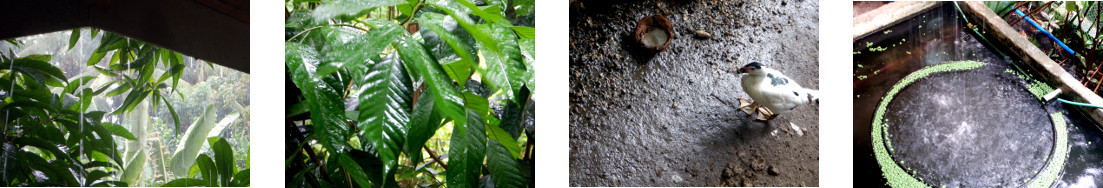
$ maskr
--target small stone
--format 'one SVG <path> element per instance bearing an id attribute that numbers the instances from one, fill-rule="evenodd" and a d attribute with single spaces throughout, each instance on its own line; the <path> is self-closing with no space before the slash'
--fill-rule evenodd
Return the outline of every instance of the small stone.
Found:
<path id="1" fill-rule="evenodd" d="M 728 179 L 734 176 L 734 172 L 730 169 L 724 169 L 721 177 L 724 179 Z"/>
<path id="2" fill-rule="evenodd" d="M 702 30 L 696 30 L 695 35 L 695 37 L 703 39 L 707 39 L 711 38 L 712 35 L 706 31 Z"/>
<path id="3" fill-rule="evenodd" d="M 777 168 L 773 166 L 770 166 L 768 170 L 768 172 L 771 176 L 772 175 L 776 176 L 780 174 Z"/>
<path id="4" fill-rule="evenodd" d="M 742 186 L 745 187 L 751 187 L 755 186 L 749 181 L 751 180 L 746 180 L 742 182 Z"/>

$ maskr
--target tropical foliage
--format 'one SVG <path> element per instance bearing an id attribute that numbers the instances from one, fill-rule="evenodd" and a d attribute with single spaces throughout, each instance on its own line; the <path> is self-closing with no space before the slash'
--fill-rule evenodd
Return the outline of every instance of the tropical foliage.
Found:
<path id="1" fill-rule="evenodd" d="M 247 127 L 247 123 L 241 123 L 239 114 L 248 112 L 247 104 L 222 118 L 220 123 L 213 122 L 221 109 L 210 106 L 198 107 L 204 114 L 181 117 L 177 110 L 196 111 L 194 107 L 176 108 L 192 93 L 193 73 L 220 69 L 209 63 L 204 66 L 197 66 L 200 62 L 173 51 L 97 29 L 75 29 L 70 32 L 60 32 L 7 40 L 8 44 L 0 46 L 0 66 L 0 96 L 5 100 L 0 106 L 3 123 L 3 145 L 0 160 L 2 181 L 4 186 L 136 186 L 185 185 L 248 186 L 248 140 L 233 140 L 244 147 L 245 155 L 233 150 L 228 141 L 220 138 L 228 127 Z M 53 41 L 61 39 L 68 42 L 57 46 Z M 194 184 L 187 179 L 205 181 Z M 28 53 L 41 53 L 36 55 L 16 55 Z M 209 159 L 214 165 L 204 165 Z M 188 169 L 183 171 L 171 171 L 180 168 Z"/>
<path id="2" fill-rule="evenodd" d="M 494 187 L 533 187 L 534 142 L 533 114 L 535 83 L 535 37 L 533 4 L 532 0 L 489 0 L 485 2 L 432 0 L 347 0 L 327 1 L 287 0 L 286 46 L 287 90 L 287 186 L 306 187 Z"/>

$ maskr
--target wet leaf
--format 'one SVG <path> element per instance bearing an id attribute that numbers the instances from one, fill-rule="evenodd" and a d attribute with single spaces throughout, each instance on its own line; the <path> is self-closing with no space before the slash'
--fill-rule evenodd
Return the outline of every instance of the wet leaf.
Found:
<path id="1" fill-rule="evenodd" d="M 69 39 L 69 48 L 67 49 L 71 50 L 76 44 L 79 41 L 80 37 L 80 28 L 78 28 L 72 30 L 71 35 Z"/>
<path id="2" fill-rule="evenodd" d="M 319 62 L 319 54 L 309 47 L 298 43 L 292 43 L 290 42 L 286 44 L 286 56 L 287 68 L 292 80 L 301 91 L 310 110 L 313 133 L 317 138 L 321 145 L 325 146 L 329 151 L 340 151 L 345 149 L 345 142 L 347 141 L 348 133 L 347 123 L 344 114 L 342 98 L 340 94 L 342 91 L 335 90 L 334 87 L 313 76 Z"/>
<path id="3" fill-rule="evenodd" d="M 445 117 L 457 121 L 466 121 L 463 114 L 464 110 L 461 104 L 462 100 L 459 96 L 459 93 L 453 88 L 451 80 L 445 78 L 440 66 L 433 57 L 429 55 L 416 39 L 409 37 L 404 37 L 398 44 L 398 52 L 405 64 L 410 70 L 415 72 L 416 77 L 421 77 L 427 87 L 425 94 L 433 95 L 435 99 L 434 109 Z"/>
<path id="4" fill-rule="evenodd" d="M 144 168 L 146 164 L 147 157 L 144 149 L 139 149 L 139 152 L 128 160 L 127 166 L 124 170 L 121 179 L 128 184 L 133 184 L 139 179 L 140 175 Z"/>
<path id="5" fill-rule="evenodd" d="M 323 65 L 318 68 L 317 77 L 323 77 L 353 64 L 367 64 L 371 58 L 379 55 L 382 50 L 396 40 L 404 32 L 399 25 L 392 22 L 376 19 L 370 19 L 365 22 L 372 24 L 373 29 L 366 33 L 355 37 L 343 44 L 334 44 L 327 46 L 328 48 Z M 330 41 L 334 43 L 339 41 Z"/>
<path id="6" fill-rule="evenodd" d="M 233 155 L 233 151 L 228 143 L 224 139 L 217 137 L 208 137 L 208 143 L 215 156 L 215 164 L 217 168 L 218 174 L 220 174 L 219 179 L 223 187 L 224 186 L 228 185 L 231 179 L 235 172 L 234 159 Z"/>
<path id="7" fill-rule="evenodd" d="M 431 95 L 423 95 L 418 98 L 413 110 L 409 127 L 408 135 L 404 144 L 405 152 L 413 164 L 419 164 L 423 158 L 421 150 L 427 141 L 431 138 L 441 125 L 442 117 L 434 111 L 435 98 Z"/>
<path id="8" fill-rule="evenodd" d="M 398 157 L 402 150 L 403 142 L 406 138 L 407 124 L 409 124 L 411 92 L 411 82 L 401 61 L 396 55 L 392 54 L 369 68 L 366 76 L 359 80 L 360 87 L 359 104 L 357 110 L 360 114 L 358 127 L 364 130 L 359 135 L 365 143 L 372 145 L 382 161 L 384 174 L 392 173 L 396 169 Z"/>
<path id="9" fill-rule="evenodd" d="M 315 21 L 333 18 L 337 16 L 355 14 L 372 8 L 384 6 L 392 6 L 408 2 L 404 0 L 339 0 L 335 2 L 323 4 L 314 9 L 313 14 Z"/>
<path id="10" fill-rule="evenodd" d="M 476 51 L 473 45 L 474 42 L 464 30 L 459 28 L 454 19 L 443 14 L 431 13 L 425 13 L 418 19 L 420 24 L 430 30 L 422 30 L 422 35 L 425 40 L 425 45 L 430 46 L 435 56 L 439 58 L 446 74 L 463 87 L 465 85 L 467 78 L 471 76 L 473 68 L 477 66 L 478 62 Z"/>
<path id="11" fill-rule="evenodd" d="M 466 115 L 467 121 L 461 122 L 453 121 L 454 125 L 452 135 L 450 142 L 448 168 L 446 174 L 448 187 L 477 187 L 479 183 L 479 177 L 486 152 L 487 138 L 485 131 L 484 122 L 478 113 L 468 109 Z"/>
<path id="12" fill-rule="evenodd" d="M 219 186 L 217 182 L 219 178 L 219 172 L 213 160 L 208 156 L 204 154 L 200 154 L 196 159 L 196 163 L 199 167 L 199 171 L 203 180 L 206 186 L 213 187 Z"/>
<path id="13" fill-rule="evenodd" d="M 486 125 L 487 135 L 492 140 L 497 141 L 497 143 L 500 143 L 500 146 L 507 150 L 507 153 L 511 154 L 512 158 L 517 159 L 521 159 L 520 153 L 520 149 L 519 145 L 515 139 L 508 133 L 500 127 L 498 126 L 488 124 Z"/>
<path id="14" fill-rule="evenodd" d="M 136 140 L 136 137 L 129 131 L 125 128 L 119 125 L 113 123 L 105 122 L 104 122 L 100 124 L 103 126 L 114 135 L 131 140 Z"/>
<path id="15" fill-rule="evenodd" d="M 514 30 L 518 36 L 522 39 L 535 39 L 535 28 L 531 27 L 521 26 L 511 26 L 510 29 Z"/>
<path id="16" fill-rule="evenodd" d="M 342 154 L 338 154 L 338 161 L 341 166 L 348 172 L 351 177 L 349 177 L 359 185 L 359 187 L 374 187 L 370 180 L 368 179 L 368 175 L 364 173 L 364 171 L 359 164 L 358 164 L 352 159 L 347 155 Z"/>
<path id="17" fill-rule="evenodd" d="M 191 166 L 195 163 L 196 156 L 200 155 L 200 150 L 204 144 L 209 131 L 214 127 L 216 115 L 215 109 L 208 105 L 198 120 L 192 123 L 177 145 L 170 163 L 170 166 L 174 174 L 186 174 Z"/>
<path id="18" fill-rule="evenodd" d="M 510 143 L 500 143 L 495 140 L 489 140 L 487 147 L 487 168 L 490 172 L 495 187 L 524 187 L 525 179 L 519 167 L 518 163 L 515 159 L 520 154 L 515 154 L 511 156 Z M 515 143 L 513 143 L 512 147 L 516 147 Z"/>

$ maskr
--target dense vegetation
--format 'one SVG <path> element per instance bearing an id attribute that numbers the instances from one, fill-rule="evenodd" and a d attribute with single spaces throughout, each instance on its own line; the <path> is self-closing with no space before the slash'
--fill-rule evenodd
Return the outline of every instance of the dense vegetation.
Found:
<path id="1" fill-rule="evenodd" d="M 532 187 L 534 183 L 534 103 L 535 79 L 533 67 L 535 61 L 534 9 L 532 0 L 488 0 L 484 2 L 429 0 L 345 0 L 329 1 L 287 0 L 286 46 L 287 90 L 287 185 L 298 187 Z"/>
<path id="2" fill-rule="evenodd" d="M 248 76 L 239 72 L 223 76 L 208 76 L 202 72 L 226 68 L 195 60 L 173 51 L 97 29 L 75 29 L 71 32 L 46 34 L 22 39 L 7 39 L 0 54 L 0 95 L 4 100 L 0 105 L 0 115 L 3 122 L 3 144 L 0 162 L 3 186 L 249 186 L 248 139 L 224 139 L 222 135 L 240 135 L 248 133 L 247 118 L 241 118 L 241 113 L 248 113 L 248 102 L 236 97 L 222 98 L 196 95 L 220 88 L 200 87 L 212 80 L 227 80 L 230 85 L 238 85 L 227 89 L 242 89 L 240 85 L 247 85 Z M 183 106 L 186 100 L 213 100 L 238 105 L 230 109 L 220 105 Z M 67 40 L 67 45 L 55 45 L 55 40 Z M 16 55 L 21 53 L 42 53 L 33 55 Z"/>
<path id="3" fill-rule="evenodd" d="M 984 3 L 998 15 L 1018 30 L 1052 59 L 1080 79 L 1081 83 L 1098 94 L 1103 94 L 1102 88 L 1103 84 L 1103 35 L 1099 35 L 1103 32 L 1103 3 L 1091 1 L 992 1 Z M 1020 12 L 1042 27 L 1068 48 L 1061 47 L 1057 42 L 1032 25 L 1021 16 Z"/>

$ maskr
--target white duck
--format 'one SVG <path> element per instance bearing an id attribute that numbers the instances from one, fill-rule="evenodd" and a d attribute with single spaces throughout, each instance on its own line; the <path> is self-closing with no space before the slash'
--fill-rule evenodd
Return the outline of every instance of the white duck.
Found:
<path id="1" fill-rule="evenodd" d="M 752 62 L 737 70 L 737 74 L 742 75 L 742 88 L 750 97 L 755 102 L 751 102 L 743 98 L 739 98 L 740 102 L 740 109 L 760 120 L 769 120 L 775 118 L 781 113 L 812 102 L 818 103 L 819 92 L 817 90 L 807 89 L 802 87 L 792 79 L 776 70 L 768 68 L 757 62 Z"/>

